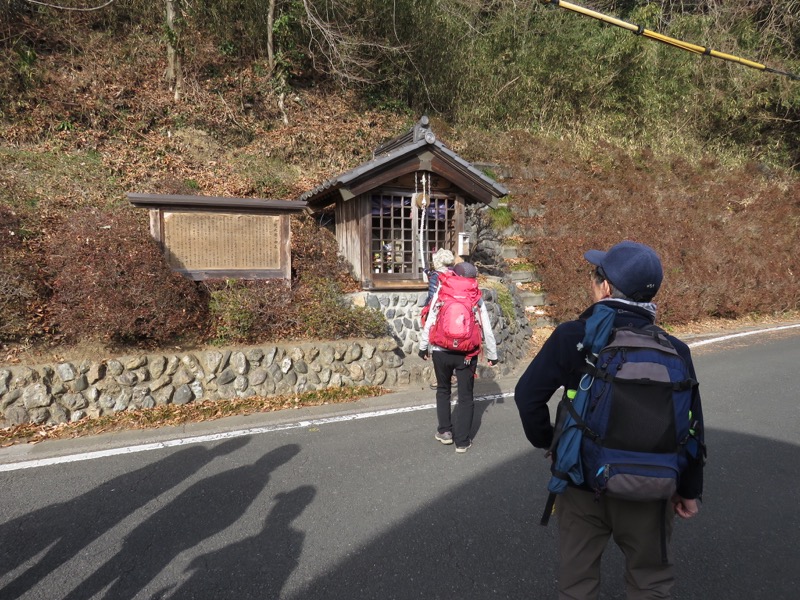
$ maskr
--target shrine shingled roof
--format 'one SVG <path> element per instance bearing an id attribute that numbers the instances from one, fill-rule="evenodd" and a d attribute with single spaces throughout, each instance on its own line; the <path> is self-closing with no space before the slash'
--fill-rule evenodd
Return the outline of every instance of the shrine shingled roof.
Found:
<path id="1" fill-rule="evenodd" d="M 507 189 L 455 153 L 439 140 L 431 129 L 428 117 L 424 115 L 409 131 L 378 146 L 373 153 L 373 159 L 326 181 L 300 196 L 299 200 L 307 202 L 310 208 L 323 208 L 341 198 L 348 200 L 360 194 L 375 188 L 399 176 L 421 170 L 433 172 L 445 177 L 461 188 L 468 202 L 482 202 L 489 205 L 493 200 L 508 195 Z"/>

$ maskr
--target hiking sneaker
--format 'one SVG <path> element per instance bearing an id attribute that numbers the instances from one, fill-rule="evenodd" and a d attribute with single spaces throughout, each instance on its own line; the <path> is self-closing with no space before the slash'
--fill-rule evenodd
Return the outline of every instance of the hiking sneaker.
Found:
<path id="1" fill-rule="evenodd" d="M 448 431 L 440 433 L 438 431 L 435 435 L 435 439 L 441 442 L 442 444 L 449 445 L 453 443 L 453 437 L 452 432 Z"/>
<path id="2" fill-rule="evenodd" d="M 466 446 L 460 447 L 456 447 L 455 451 L 458 453 L 466 453 L 471 446 L 472 446 L 471 442 Z"/>

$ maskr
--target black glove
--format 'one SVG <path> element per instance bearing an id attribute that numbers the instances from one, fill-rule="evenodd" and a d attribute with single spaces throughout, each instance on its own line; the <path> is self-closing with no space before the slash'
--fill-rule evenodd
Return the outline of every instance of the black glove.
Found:
<path id="1" fill-rule="evenodd" d="M 421 359 L 426 360 L 428 359 L 428 351 L 426 350 L 419 350 L 418 354 Z"/>
<path id="2" fill-rule="evenodd" d="M 493 367 L 494 366 L 495 366 L 499 363 L 499 359 L 488 359 L 488 364 Z"/>

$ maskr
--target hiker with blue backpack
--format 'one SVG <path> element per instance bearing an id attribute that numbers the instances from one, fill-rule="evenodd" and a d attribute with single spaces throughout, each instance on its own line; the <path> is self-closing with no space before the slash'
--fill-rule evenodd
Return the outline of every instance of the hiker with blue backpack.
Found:
<path id="1" fill-rule="evenodd" d="M 625 580 L 628 600 L 670 598 L 675 575 L 668 551 L 674 515 L 687 519 L 697 515 L 702 494 L 705 453 L 702 407 L 690 351 L 686 344 L 655 326 L 656 305 L 652 302 L 664 278 L 660 259 L 652 247 L 625 240 L 606 251 L 590 250 L 583 255 L 594 268 L 590 281 L 593 304 L 577 319 L 558 325 L 516 384 L 515 398 L 526 437 L 534 447 L 547 449 L 552 474 L 542 524 L 546 525 L 553 509 L 558 521 L 559 539 L 558 593 L 561 600 L 595 599 L 599 596 L 601 556 L 611 536 L 625 557 Z M 547 401 L 563 386 L 563 396 L 552 425 Z"/>
<path id="2" fill-rule="evenodd" d="M 430 303 L 431 309 L 422 332 L 419 348 L 419 355 L 424 361 L 431 355 L 436 379 L 436 398 L 438 426 L 435 439 L 446 445 L 456 444 L 456 453 L 465 453 L 471 446 L 471 431 L 474 413 L 474 382 L 479 354 L 482 348 L 490 366 L 495 366 L 498 361 L 496 342 L 491 326 L 490 319 L 477 282 L 477 269 L 472 263 L 462 262 L 455 265 L 452 272 L 442 272 L 439 276 L 439 284 Z M 457 406 L 455 415 L 451 415 L 451 378 L 455 372 L 457 383 Z"/>

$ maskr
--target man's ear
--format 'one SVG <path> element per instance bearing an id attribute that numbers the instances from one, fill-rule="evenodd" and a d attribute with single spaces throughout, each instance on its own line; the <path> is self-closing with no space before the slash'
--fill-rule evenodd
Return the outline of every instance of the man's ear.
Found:
<path id="1" fill-rule="evenodd" d="M 603 280 L 601 284 L 602 296 L 604 298 L 610 298 L 611 296 L 611 287 L 608 281 L 607 280 Z"/>

